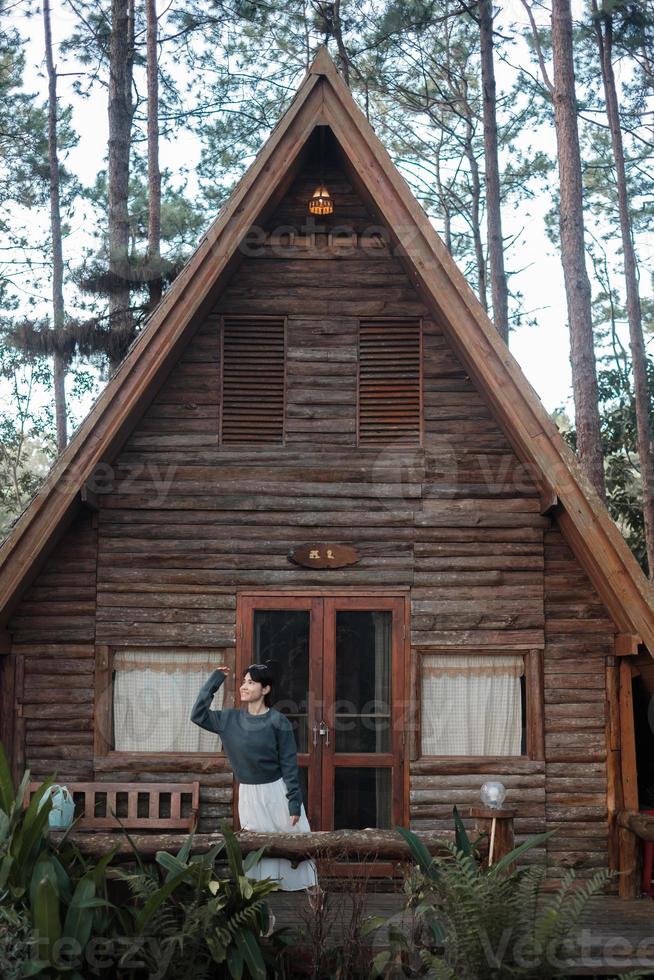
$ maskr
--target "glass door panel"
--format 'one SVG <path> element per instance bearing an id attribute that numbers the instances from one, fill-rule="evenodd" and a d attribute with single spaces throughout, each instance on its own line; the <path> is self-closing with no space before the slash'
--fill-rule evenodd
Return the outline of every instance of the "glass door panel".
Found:
<path id="1" fill-rule="evenodd" d="M 390 828 L 392 824 L 392 770 L 388 767 L 381 768 L 365 767 L 337 767 L 335 771 L 334 788 L 334 829 Z"/>
<path id="2" fill-rule="evenodd" d="M 274 692 L 274 707 L 288 717 L 293 726 L 298 753 L 309 752 L 309 735 L 308 712 L 310 633 L 310 612 L 306 610 L 266 610 L 254 610 L 253 633 L 253 663 L 263 663 L 272 658 L 278 667 L 277 682 Z"/>
<path id="3" fill-rule="evenodd" d="M 391 751 L 392 657 L 392 611 L 338 610 L 336 614 L 336 646 L 335 657 L 336 697 L 334 707 L 334 747 L 336 753 L 375 753 Z"/>

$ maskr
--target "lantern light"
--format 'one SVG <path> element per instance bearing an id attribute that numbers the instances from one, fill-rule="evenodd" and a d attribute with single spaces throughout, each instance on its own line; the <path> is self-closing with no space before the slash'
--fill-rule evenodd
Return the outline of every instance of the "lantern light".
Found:
<path id="1" fill-rule="evenodd" d="M 325 184 L 324 177 L 325 141 L 325 126 L 320 126 L 320 169 L 319 174 L 320 182 L 314 191 L 312 196 L 308 204 L 308 209 L 311 214 L 321 216 L 333 214 L 334 208 L 333 201 Z"/>
<path id="2" fill-rule="evenodd" d="M 483 803 L 490 808 L 495 809 L 501 809 L 506 797 L 506 788 L 501 782 L 495 781 L 490 781 L 483 784 L 480 791 L 480 796 Z"/>
<path id="3" fill-rule="evenodd" d="M 315 215 L 328 215 L 333 213 L 333 202 L 327 188 L 321 184 L 315 190 L 309 202 L 309 212 Z"/>

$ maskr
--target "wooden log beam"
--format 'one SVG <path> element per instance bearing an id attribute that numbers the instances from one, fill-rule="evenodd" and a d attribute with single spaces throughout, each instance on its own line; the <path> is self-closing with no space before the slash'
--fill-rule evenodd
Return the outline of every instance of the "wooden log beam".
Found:
<path id="1" fill-rule="evenodd" d="M 616 817 L 617 822 L 620 827 L 630 831 L 642 840 L 649 841 L 654 841 L 654 816 L 635 811 L 627 810 L 623 810 L 618 813 Z"/>
<path id="2" fill-rule="evenodd" d="M 543 515 L 551 514 L 555 509 L 559 507 L 559 499 L 557 494 L 553 488 L 543 480 L 539 487 L 540 509 L 540 513 Z"/>
<path id="3" fill-rule="evenodd" d="M 266 845 L 266 856 L 299 860 L 310 858 L 368 860 L 372 859 L 406 861 L 413 860 L 408 846 L 397 832 L 390 830 L 367 829 L 315 832 L 308 834 L 269 834 L 240 831 L 236 836 L 239 847 L 243 855 Z M 134 853 L 127 838 L 122 833 L 102 833 L 73 831 L 65 838 L 77 846 L 83 854 L 98 856 L 117 848 L 114 861 L 134 859 Z M 188 834 L 131 834 L 142 857 L 153 858 L 158 851 L 177 852 L 187 838 Z M 224 840 L 222 833 L 195 834 L 191 848 L 191 854 L 201 854 Z M 419 838 L 431 854 L 444 854 L 442 841 L 455 839 L 452 831 L 438 834 L 418 834 Z M 51 836 L 55 842 L 63 836 L 63 832 L 52 831 Z"/>
<path id="4" fill-rule="evenodd" d="M 12 635 L 7 629 L 0 629 L 0 656 L 7 656 L 10 654 L 12 647 Z"/>
<path id="5" fill-rule="evenodd" d="M 614 652 L 615 656 L 636 656 L 639 651 L 639 645 L 642 641 L 639 635 L 627 633 L 616 633 L 614 640 Z"/>
<path id="6" fill-rule="evenodd" d="M 622 792 L 624 809 L 628 811 L 637 811 L 639 806 L 632 690 L 632 675 L 630 662 L 622 657 L 619 662 L 619 683 L 620 735 L 622 774 Z M 635 834 L 619 824 L 620 877 L 619 882 L 619 893 L 621 898 L 634 898 L 638 896 L 640 888 L 640 850 Z"/>

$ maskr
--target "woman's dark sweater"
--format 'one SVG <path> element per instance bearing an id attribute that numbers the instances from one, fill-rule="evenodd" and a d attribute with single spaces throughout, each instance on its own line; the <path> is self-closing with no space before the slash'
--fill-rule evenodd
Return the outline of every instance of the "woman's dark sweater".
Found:
<path id="1" fill-rule="evenodd" d="M 251 784 L 271 783 L 282 777 L 286 785 L 290 816 L 301 814 L 301 794 L 298 769 L 296 744 L 291 724 L 283 714 L 272 708 L 260 715 L 253 715 L 245 709 L 231 708 L 211 711 L 210 706 L 214 694 L 224 682 L 225 674 L 219 670 L 215 670 L 200 690 L 191 714 L 191 721 L 206 730 L 220 735 L 235 776 L 240 783 Z"/>

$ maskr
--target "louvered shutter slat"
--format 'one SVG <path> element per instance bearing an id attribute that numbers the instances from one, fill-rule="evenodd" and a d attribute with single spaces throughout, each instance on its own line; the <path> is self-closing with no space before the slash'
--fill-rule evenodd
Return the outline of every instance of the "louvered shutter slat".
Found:
<path id="1" fill-rule="evenodd" d="M 222 414 L 221 441 L 225 444 L 241 443 L 282 444 L 284 428 L 285 378 L 285 318 L 224 317 L 222 345 Z"/>
<path id="2" fill-rule="evenodd" d="M 421 355 L 421 324 L 419 318 L 388 321 L 362 318 L 359 325 L 359 443 L 374 445 L 390 442 L 401 442 L 414 445 L 419 444 L 421 431 L 421 392 L 420 377 Z"/>

